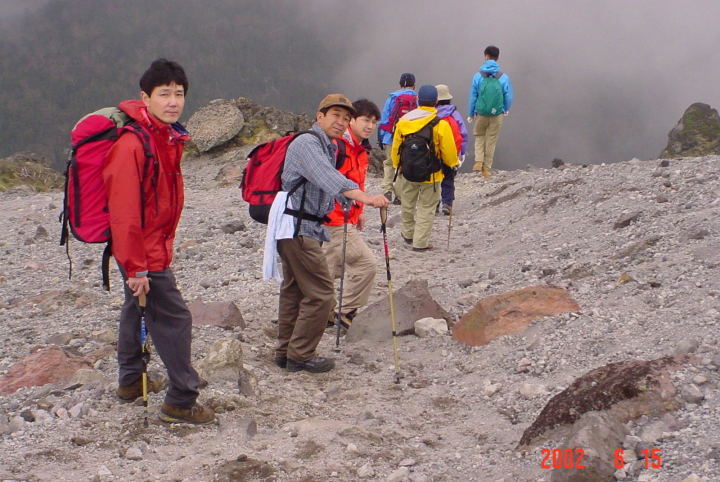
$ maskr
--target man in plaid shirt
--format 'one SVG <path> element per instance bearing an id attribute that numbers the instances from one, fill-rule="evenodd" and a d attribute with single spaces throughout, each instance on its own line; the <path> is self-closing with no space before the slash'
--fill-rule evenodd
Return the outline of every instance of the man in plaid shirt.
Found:
<path id="1" fill-rule="evenodd" d="M 316 122 L 311 129 L 318 135 L 306 134 L 298 136 L 288 147 L 282 175 L 282 189 L 288 192 L 305 179 L 304 183 L 289 197 L 292 207 L 303 212 L 295 219 L 296 235 L 291 239 L 277 240 L 277 247 L 282 263 L 284 277 L 280 290 L 278 317 L 278 344 L 274 363 L 290 371 L 326 372 L 334 368 L 334 359 L 317 356 L 315 350 L 322 336 L 334 302 L 333 283 L 321 243 L 331 241 L 322 223 L 327 214 L 333 210 L 336 198 L 341 201 L 354 200 L 376 208 L 388 207 L 389 202 L 384 195 L 369 195 L 335 169 L 336 145 L 331 141 L 343 135 L 355 111 L 349 99 L 341 94 L 330 94 L 320 102 L 316 115 Z"/>

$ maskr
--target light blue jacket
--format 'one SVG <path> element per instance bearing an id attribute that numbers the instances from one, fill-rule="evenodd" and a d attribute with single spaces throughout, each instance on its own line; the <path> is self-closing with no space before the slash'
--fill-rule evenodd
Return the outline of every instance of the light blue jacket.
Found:
<path id="1" fill-rule="evenodd" d="M 389 145 L 393 143 L 393 134 L 380 129 L 380 125 L 386 124 L 389 120 L 390 115 L 396 98 L 403 94 L 412 94 L 417 95 L 413 89 L 404 88 L 391 93 L 390 93 L 384 105 L 380 121 L 378 124 L 378 129 L 380 130 L 379 139 L 382 144 Z"/>
<path id="2" fill-rule="evenodd" d="M 484 78 L 481 72 L 493 75 L 501 71 L 500 66 L 496 60 L 487 60 L 473 77 L 470 90 L 468 110 L 468 116 L 475 116 L 475 108 L 480 89 L 480 86 Z M 511 82 L 509 77 L 504 71 L 499 80 L 502 87 L 504 96 L 504 112 L 509 112 L 513 102 L 513 91 Z"/>

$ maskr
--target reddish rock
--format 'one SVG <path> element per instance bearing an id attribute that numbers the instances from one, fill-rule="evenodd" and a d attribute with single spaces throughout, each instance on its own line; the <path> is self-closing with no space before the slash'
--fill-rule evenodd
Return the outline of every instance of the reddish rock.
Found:
<path id="1" fill-rule="evenodd" d="M 501 336 L 521 332 L 533 321 L 541 317 L 580 310 L 580 306 L 572 299 L 567 291 L 561 288 L 549 286 L 532 286 L 527 288 L 482 299 L 455 324 L 452 330 L 453 338 L 462 343 L 473 346 L 479 346 L 487 344 L 494 339 Z"/>
<path id="2" fill-rule="evenodd" d="M 91 368 L 89 361 L 82 357 L 71 353 L 57 346 L 50 346 L 36 351 L 11 366 L 7 373 L 0 378 L 0 395 L 8 395 L 23 387 L 44 385 L 50 383 L 54 383 L 68 381 L 80 368 Z"/>
<path id="3" fill-rule="evenodd" d="M 210 302 L 206 303 L 200 300 L 196 300 L 187 305 L 192 314 L 194 325 L 204 325 L 219 326 L 224 328 L 231 329 L 238 326 L 244 329 L 246 325 L 240 311 L 234 302 Z"/>

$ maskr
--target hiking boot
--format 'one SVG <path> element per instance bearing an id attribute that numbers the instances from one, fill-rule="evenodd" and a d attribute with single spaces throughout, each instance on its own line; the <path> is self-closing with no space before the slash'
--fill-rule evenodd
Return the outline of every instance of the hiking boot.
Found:
<path id="1" fill-rule="evenodd" d="M 474 171 L 482 171 L 484 167 L 484 162 L 475 162 L 472 169 Z"/>
<path id="2" fill-rule="evenodd" d="M 384 195 L 386 197 L 388 201 L 392 201 L 392 191 L 387 191 L 389 192 L 385 192 Z"/>
<path id="3" fill-rule="evenodd" d="M 414 247 L 413 246 L 412 251 L 417 252 L 422 252 L 429 251 L 433 249 L 433 247 L 432 245 L 428 245 L 428 246 L 422 248 L 416 247 Z"/>
<path id="4" fill-rule="evenodd" d="M 286 368 L 287 366 L 287 360 L 288 360 L 286 356 L 276 356 L 273 361 L 278 367 L 282 368 Z"/>
<path id="5" fill-rule="evenodd" d="M 482 174 L 484 178 L 488 178 L 492 176 L 491 175 L 490 169 L 486 168 L 488 167 L 483 167 L 482 170 Z"/>
<path id="6" fill-rule="evenodd" d="M 116 393 L 119 399 L 123 402 L 131 402 L 143 396 L 142 389 L 142 376 L 130 385 L 124 386 L 118 386 Z M 154 374 L 148 374 L 148 393 L 157 393 L 166 388 L 167 384 L 167 380 L 163 376 Z"/>
<path id="7" fill-rule="evenodd" d="M 287 368 L 288 372 L 307 371 L 313 373 L 320 373 L 329 371 L 333 369 L 335 365 L 334 359 L 316 356 L 306 361 L 298 361 L 287 358 Z"/>
<path id="8" fill-rule="evenodd" d="M 403 240 L 406 244 L 411 244 L 413 243 L 413 239 L 411 238 L 407 238 L 403 235 L 401 233 L 401 236 Z"/>
<path id="9" fill-rule="evenodd" d="M 442 204 L 441 210 L 442 214 L 447 216 L 451 214 L 452 210 L 452 206 L 446 204 Z"/>
<path id="10" fill-rule="evenodd" d="M 212 423 L 215 419 L 215 414 L 213 410 L 202 405 L 196 402 L 191 408 L 184 408 L 178 407 L 165 403 L 162 405 L 159 417 L 161 421 L 168 423 L 180 423 L 203 424 Z"/>

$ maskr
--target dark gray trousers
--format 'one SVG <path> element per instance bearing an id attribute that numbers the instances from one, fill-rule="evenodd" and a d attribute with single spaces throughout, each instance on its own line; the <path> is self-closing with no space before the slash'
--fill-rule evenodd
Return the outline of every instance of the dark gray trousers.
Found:
<path id="1" fill-rule="evenodd" d="M 145 315 L 146 325 L 156 352 L 166 367 L 169 381 L 165 402 L 176 407 L 189 408 L 193 406 L 198 395 L 199 378 L 191 363 L 192 316 L 177 287 L 175 278 L 170 268 L 165 270 L 149 272 L 150 290 L 147 296 L 147 305 Z M 125 299 L 121 314 L 119 326 L 118 346 L 119 384 L 125 386 L 132 384 L 140 378 L 143 370 L 142 351 L 140 340 L 140 311 L 137 299 L 123 282 Z M 124 270 L 120 268 L 124 281 L 128 280 Z"/>

